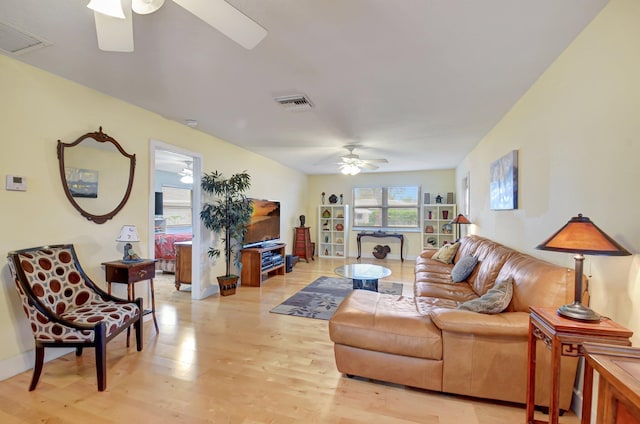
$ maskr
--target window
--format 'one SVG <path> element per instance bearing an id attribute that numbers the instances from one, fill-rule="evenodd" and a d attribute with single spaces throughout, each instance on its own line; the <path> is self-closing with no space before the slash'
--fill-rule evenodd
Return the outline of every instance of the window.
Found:
<path id="1" fill-rule="evenodd" d="M 191 226 L 192 222 L 192 193 L 191 189 L 177 188 L 162 186 L 163 198 L 163 215 L 167 222 L 167 226 Z"/>
<path id="2" fill-rule="evenodd" d="M 354 228 L 397 229 L 418 229 L 420 208 L 419 207 L 420 189 L 416 186 L 400 186 L 396 187 L 354 187 L 353 201 L 354 205 L 353 224 Z"/>

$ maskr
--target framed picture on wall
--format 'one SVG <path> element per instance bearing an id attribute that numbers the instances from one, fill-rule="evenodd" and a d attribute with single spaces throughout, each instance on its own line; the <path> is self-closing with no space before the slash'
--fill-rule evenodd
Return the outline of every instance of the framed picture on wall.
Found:
<path id="1" fill-rule="evenodd" d="M 518 205 L 517 201 L 518 193 L 518 151 L 514 150 L 504 156 L 493 162 L 490 167 L 490 209 L 495 210 L 504 210 L 517 209 Z"/>

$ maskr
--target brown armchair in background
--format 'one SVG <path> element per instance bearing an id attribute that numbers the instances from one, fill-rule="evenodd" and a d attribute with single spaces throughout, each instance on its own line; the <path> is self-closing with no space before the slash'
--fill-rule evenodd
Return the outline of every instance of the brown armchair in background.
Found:
<path id="1" fill-rule="evenodd" d="M 83 271 L 78 261 L 73 244 L 37 247 L 9 252 L 8 257 L 9 267 L 22 301 L 23 308 L 30 322 L 35 341 L 35 365 L 29 391 L 35 390 L 43 367 L 45 347 L 75 347 L 77 356 L 81 355 L 84 347 L 95 347 L 95 352 L 98 390 L 103 391 L 106 387 L 106 344 L 123 331 L 129 329 L 133 325 L 136 332 L 137 351 L 142 351 L 142 299 L 138 298 L 133 302 L 111 296 L 97 286 Z"/>

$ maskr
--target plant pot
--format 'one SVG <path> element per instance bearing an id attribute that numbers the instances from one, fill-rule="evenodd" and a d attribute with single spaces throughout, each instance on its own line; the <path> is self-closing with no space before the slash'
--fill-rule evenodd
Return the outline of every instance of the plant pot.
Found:
<path id="1" fill-rule="evenodd" d="M 222 296 L 227 296 L 235 294 L 238 280 L 240 276 L 234 275 L 230 275 L 228 276 L 218 276 L 217 278 L 220 288 L 220 292 Z"/>

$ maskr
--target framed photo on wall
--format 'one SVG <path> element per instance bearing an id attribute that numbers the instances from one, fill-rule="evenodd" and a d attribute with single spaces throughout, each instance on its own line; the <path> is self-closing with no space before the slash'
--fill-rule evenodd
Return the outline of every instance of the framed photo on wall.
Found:
<path id="1" fill-rule="evenodd" d="M 490 209 L 495 210 L 506 210 L 517 209 L 518 205 L 517 199 L 518 197 L 518 151 L 514 150 L 504 156 L 493 162 L 490 167 Z"/>

